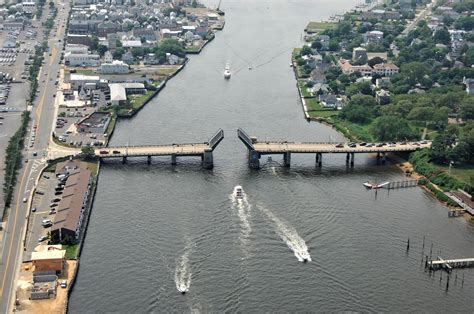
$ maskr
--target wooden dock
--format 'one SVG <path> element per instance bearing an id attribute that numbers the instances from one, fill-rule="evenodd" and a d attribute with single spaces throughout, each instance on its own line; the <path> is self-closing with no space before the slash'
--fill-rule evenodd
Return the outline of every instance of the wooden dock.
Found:
<path id="1" fill-rule="evenodd" d="M 454 259 L 447 260 L 443 259 L 438 256 L 438 260 L 430 261 L 427 264 L 430 270 L 434 271 L 442 269 L 449 273 L 451 273 L 452 269 L 457 268 L 464 268 L 473 267 L 474 265 L 474 258 Z"/>
<path id="2" fill-rule="evenodd" d="M 413 180 L 409 180 L 395 181 L 391 182 L 387 185 L 384 187 L 388 189 L 392 189 L 405 188 L 414 187 L 418 186 L 419 182 L 419 180 L 417 179 L 411 179 Z"/>

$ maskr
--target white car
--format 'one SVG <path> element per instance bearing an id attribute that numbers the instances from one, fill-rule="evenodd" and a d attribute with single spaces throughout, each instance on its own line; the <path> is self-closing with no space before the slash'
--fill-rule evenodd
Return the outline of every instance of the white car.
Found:
<path id="1" fill-rule="evenodd" d="M 42 242 L 48 239 L 48 236 L 44 235 L 40 237 L 39 236 L 38 242 Z"/>

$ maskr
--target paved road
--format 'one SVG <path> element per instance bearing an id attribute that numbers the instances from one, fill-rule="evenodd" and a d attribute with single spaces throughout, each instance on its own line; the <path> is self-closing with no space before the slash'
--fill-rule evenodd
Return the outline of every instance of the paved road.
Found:
<path id="1" fill-rule="evenodd" d="M 58 40 L 64 38 L 65 28 L 62 26 L 67 19 L 70 8 L 68 1 L 63 3 L 57 0 L 56 5 L 59 10 L 56 19 L 56 24 L 52 31 L 48 44 L 51 51 L 46 54 L 44 65 L 40 73 L 39 88 L 40 92 L 37 98 L 36 105 L 31 109 L 33 124 L 37 124 L 36 140 L 32 148 L 25 151 L 26 158 L 29 160 L 19 172 L 19 182 L 16 188 L 15 195 L 6 224 L 2 247 L 0 249 L 1 258 L 0 271 L 0 313 L 8 313 L 12 311 L 16 281 L 23 251 L 23 238 L 26 228 L 28 209 L 29 202 L 24 203 L 23 199 L 28 198 L 41 171 L 41 165 L 45 163 L 45 158 L 54 118 L 54 95 L 56 91 L 55 81 L 60 67 L 58 63 L 63 44 Z M 33 152 L 37 152 L 37 157 L 32 156 Z"/>
<path id="2" fill-rule="evenodd" d="M 178 155 L 198 155 L 202 154 L 207 150 L 213 149 L 206 143 L 197 143 L 195 144 L 177 144 L 167 145 L 145 146 L 125 147 L 127 146 L 116 147 L 96 148 L 94 153 L 98 156 L 105 157 L 114 157 L 137 156 L 163 156 L 175 154 Z"/>
<path id="3" fill-rule="evenodd" d="M 403 144 L 399 143 L 392 145 L 387 145 L 379 147 L 373 146 L 370 147 L 357 145 L 356 147 L 350 147 L 346 144 L 342 144 L 342 147 L 336 147 L 337 143 L 301 143 L 263 142 L 258 142 L 253 144 L 254 149 L 258 152 L 263 154 L 282 153 L 358 153 L 389 152 L 414 151 L 421 148 L 431 147 L 431 142 L 427 142 L 426 144 L 419 144 L 415 145 L 412 143 Z"/>
<path id="4" fill-rule="evenodd" d="M 414 28 L 418 23 L 420 21 L 430 14 L 432 10 L 436 5 L 437 0 L 432 0 L 431 3 L 427 4 L 426 8 L 422 10 L 418 16 L 414 19 L 412 23 L 411 23 L 404 29 L 400 35 L 403 36 L 407 35 L 410 31 L 414 29 Z"/>

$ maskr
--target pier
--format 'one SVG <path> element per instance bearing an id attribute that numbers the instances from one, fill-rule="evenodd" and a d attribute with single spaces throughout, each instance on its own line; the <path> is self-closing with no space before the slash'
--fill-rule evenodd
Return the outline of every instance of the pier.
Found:
<path id="1" fill-rule="evenodd" d="M 150 164 L 153 156 L 171 156 L 171 165 L 176 165 L 178 157 L 201 157 L 203 167 L 207 169 L 212 169 L 214 165 L 213 162 L 213 151 L 224 138 L 224 133 L 222 129 L 219 129 L 207 142 L 201 143 L 168 144 L 158 145 L 128 146 L 120 146 L 97 148 L 94 151 L 95 155 L 101 159 L 122 158 L 124 164 L 131 157 L 147 157 L 147 162 Z"/>
<path id="2" fill-rule="evenodd" d="M 264 155 L 279 154 L 283 155 L 283 165 L 290 168 L 291 162 L 291 154 L 301 154 L 303 153 L 316 155 L 316 166 L 322 166 L 323 154 L 346 154 L 346 164 L 354 166 L 355 154 L 368 153 L 373 153 L 377 154 L 377 159 L 384 161 L 387 153 L 400 152 L 410 152 L 431 146 L 431 142 L 425 142 L 425 144 L 417 143 L 409 143 L 399 142 L 391 145 L 371 146 L 362 146 L 357 144 L 351 147 L 346 143 L 338 142 L 299 142 L 277 141 L 271 141 L 259 142 L 256 137 L 251 137 L 243 130 L 239 127 L 237 134 L 239 138 L 248 149 L 248 157 L 249 167 L 255 169 L 260 169 L 260 157 Z"/>
<path id="3" fill-rule="evenodd" d="M 419 180 L 417 179 L 412 179 L 414 180 L 410 180 L 394 181 L 390 182 L 385 188 L 389 189 L 393 189 L 404 188 L 414 187 L 418 186 Z"/>
<path id="4" fill-rule="evenodd" d="M 464 268 L 473 267 L 474 265 L 474 258 L 454 259 L 447 260 L 443 259 L 438 256 L 438 260 L 430 261 L 428 261 L 427 266 L 430 270 L 434 271 L 442 269 L 449 273 L 451 273 L 452 269 L 457 268 Z"/>

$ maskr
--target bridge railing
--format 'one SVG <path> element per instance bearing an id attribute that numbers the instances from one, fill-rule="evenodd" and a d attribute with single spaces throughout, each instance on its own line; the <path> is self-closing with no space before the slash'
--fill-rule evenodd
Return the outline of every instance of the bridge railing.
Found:
<path id="1" fill-rule="evenodd" d="M 214 150 L 216 146 L 224 139 L 224 131 L 221 129 L 219 129 L 211 138 L 207 143 L 213 151 Z"/>
<path id="2" fill-rule="evenodd" d="M 150 148 L 159 147 L 179 146 L 185 146 L 204 145 L 208 145 L 207 141 L 202 143 L 178 143 L 166 144 L 146 145 L 139 145 L 119 146 L 110 146 L 98 148 L 96 148 L 96 150 L 100 150 L 105 149 L 103 150 L 122 149 L 144 148 L 148 147 Z"/>
<path id="3" fill-rule="evenodd" d="M 254 150 L 254 147 L 251 139 L 249 135 L 244 131 L 240 128 L 237 130 L 237 134 L 239 138 L 249 150 Z"/>

